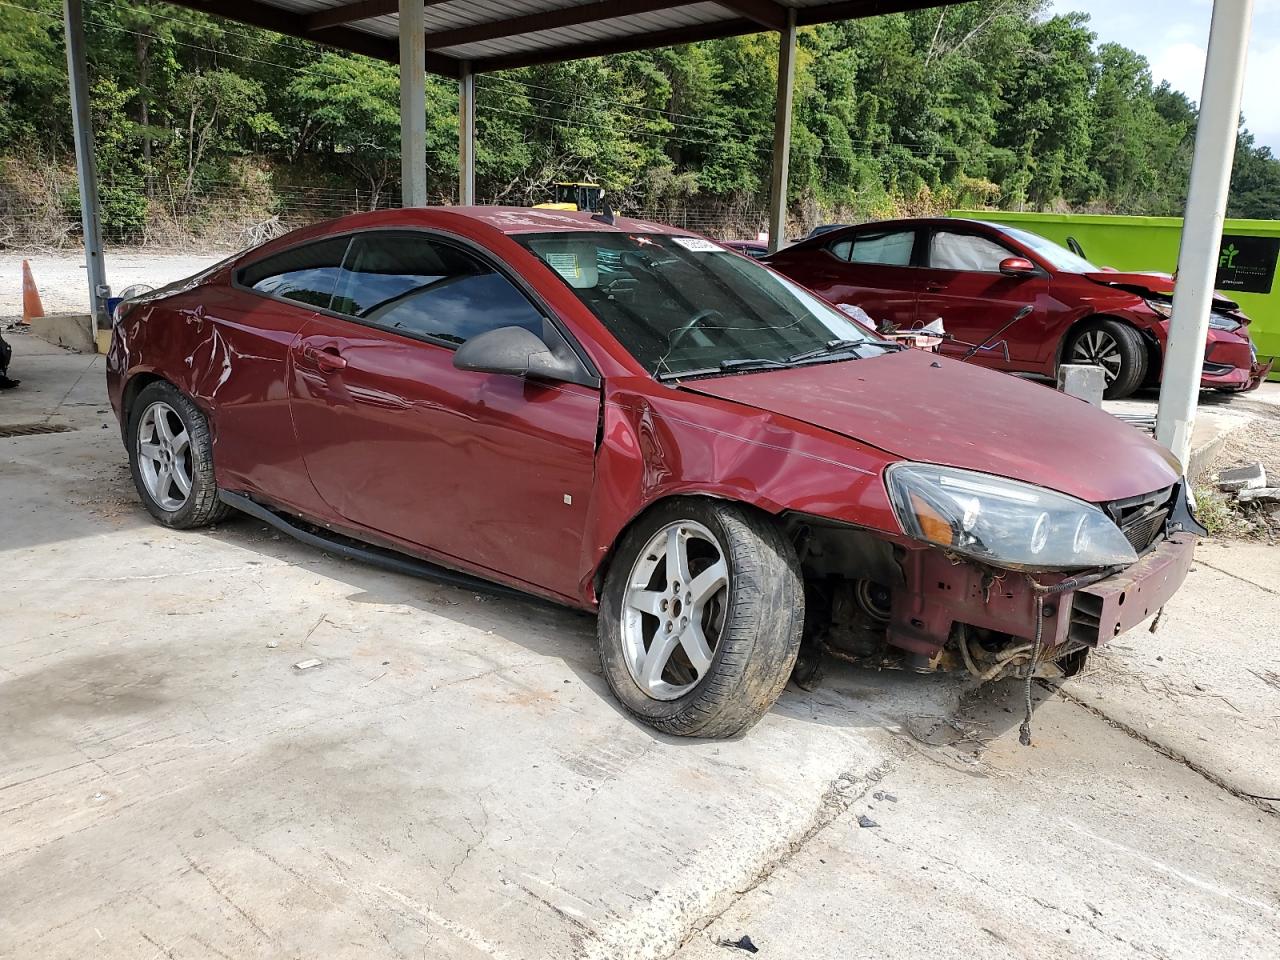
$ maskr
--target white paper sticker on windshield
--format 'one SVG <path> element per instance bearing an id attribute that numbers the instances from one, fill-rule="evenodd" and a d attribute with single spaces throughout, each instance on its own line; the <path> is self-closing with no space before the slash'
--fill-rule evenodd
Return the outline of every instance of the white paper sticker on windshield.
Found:
<path id="1" fill-rule="evenodd" d="M 713 242 L 702 238 L 694 237 L 672 236 L 673 242 L 687 250 L 694 252 L 729 252 L 723 247 Z"/>
<path id="2" fill-rule="evenodd" d="M 546 262 L 558 273 L 567 280 L 577 280 L 581 278 L 581 270 L 576 252 L 548 252 L 545 256 Z"/>

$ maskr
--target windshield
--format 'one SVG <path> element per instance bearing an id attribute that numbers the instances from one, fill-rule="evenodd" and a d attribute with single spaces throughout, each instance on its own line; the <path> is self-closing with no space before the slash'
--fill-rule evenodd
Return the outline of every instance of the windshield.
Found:
<path id="1" fill-rule="evenodd" d="M 870 330 L 783 277 L 708 240 L 682 236 L 583 232 L 570 234 L 532 234 L 513 237 L 545 262 L 621 343 L 653 375 L 664 378 L 826 360 L 878 354 L 891 347 Z"/>
<path id="2" fill-rule="evenodd" d="M 1056 270 L 1069 273 L 1088 273 L 1101 272 L 1099 268 L 1086 259 L 1074 253 L 1068 249 L 1044 237 L 1034 233 L 1015 228 L 1002 227 L 1003 232 L 1031 249 Z"/>

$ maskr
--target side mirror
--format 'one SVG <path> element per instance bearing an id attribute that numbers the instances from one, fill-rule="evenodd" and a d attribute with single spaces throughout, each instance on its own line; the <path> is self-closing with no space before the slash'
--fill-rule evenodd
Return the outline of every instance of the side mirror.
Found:
<path id="1" fill-rule="evenodd" d="M 574 379 L 578 369 L 573 363 L 556 357 L 543 340 L 523 327 L 507 326 L 482 333 L 468 340 L 454 352 L 453 367 L 463 370 L 548 380 L 570 381 Z"/>
<path id="2" fill-rule="evenodd" d="M 999 269 L 1002 274 L 1012 277 L 1023 277 L 1034 276 L 1037 272 L 1037 268 L 1030 260 L 1020 257 L 1010 257 L 1000 262 Z"/>

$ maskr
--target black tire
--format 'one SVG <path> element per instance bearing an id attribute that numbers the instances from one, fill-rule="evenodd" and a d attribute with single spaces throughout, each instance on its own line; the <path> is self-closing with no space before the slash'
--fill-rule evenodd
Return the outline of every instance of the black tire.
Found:
<path id="1" fill-rule="evenodd" d="M 750 728 L 767 712 L 784 689 L 796 661 L 804 618 L 804 592 L 799 562 L 794 549 L 771 518 L 727 502 L 696 498 L 678 498 L 658 504 L 625 534 L 610 565 L 601 598 L 598 623 L 598 650 L 605 678 L 624 707 L 637 718 L 663 732 L 674 735 L 719 738 L 735 736 Z M 719 633 L 708 668 L 692 688 L 676 699 L 654 699 L 636 682 L 624 653 L 623 613 L 634 565 L 653 537 L 669 525 L 690 522 L 701 525 L 716 537 L 730 574 L 722 595 Z"/>
<path id="2" fill-rule="evenodd" d="M 130 405 L 126 441 L 132 477 L 143 504 L 151 515 L 161 524 L 176 529 L 191 529 L 205 526 L 224 520 L 232 510 L 219 500 L 214 474 L 212 441 L 207 420 L 202 411 L 187 397 L 169 383 L 157 380 L 141 390 Z M 167 509 L 152 495 L 143 479 L 140 461 L 140 431 L 148 410 L 158 403 L 164 403 L 180 420 L 188 438 L 185 462 L 190 480 L 190 492 L 178 509 Z"/>
<path id="3" fill-rule="evenodd" d="M 1148 367 L 1147 351 L 1141 336 L 1136 329 L 1118 320 L 1102 318 L 1085 322 L 1072 330 L 1063 351 L 1062 363 L 1087 363 L 1097 351 L 1091 344 L 1100 341 L 1110 345 L 1100 349 L 1109 354 L 1111 345 L 1120 362 L 1118 369 L 1113 370 L 1101 363 L 1109 378 L 1103 395 L 1107 399 L 1123 399 L 1133 394 L 1144 382 Z"/>

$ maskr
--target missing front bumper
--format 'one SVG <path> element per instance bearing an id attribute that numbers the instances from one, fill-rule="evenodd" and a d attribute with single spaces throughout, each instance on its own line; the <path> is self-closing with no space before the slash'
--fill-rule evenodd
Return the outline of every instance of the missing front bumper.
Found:
<path id="1" fill-rule="evenodd" d="M 937 550 L 914 551 L 905 559 L 906 589 L 896 591 L 887 636 L 888 643 L 945 668 L 951 659 L 940 655 L 957 625 L 1029 643 L 1036 635 L 1036 591 L 1026 576 L 1014 572 L 997 573 L 968 562 L 956 561 Z M 1196 537 L 1191 532 L 1172 533 L 1125 570 L 1093 584 L 1046 599 L 1041 610 L 1043 642 L 1049 659 L 1070 650 L 1099 646 L 1155 615 L 1180 586 L 1190 568 Z"/>
<path id="2" fill-rule="evenodd" d="M 1122 572 L 1072 594 L 1067 636 L 1068 641 L 1096 647 L 1124 633 L 1158 612 L 1180 587 L 1191 567 L 1196 537 L 1188 533 L 1178 533 L 1167 539 Z"/>

